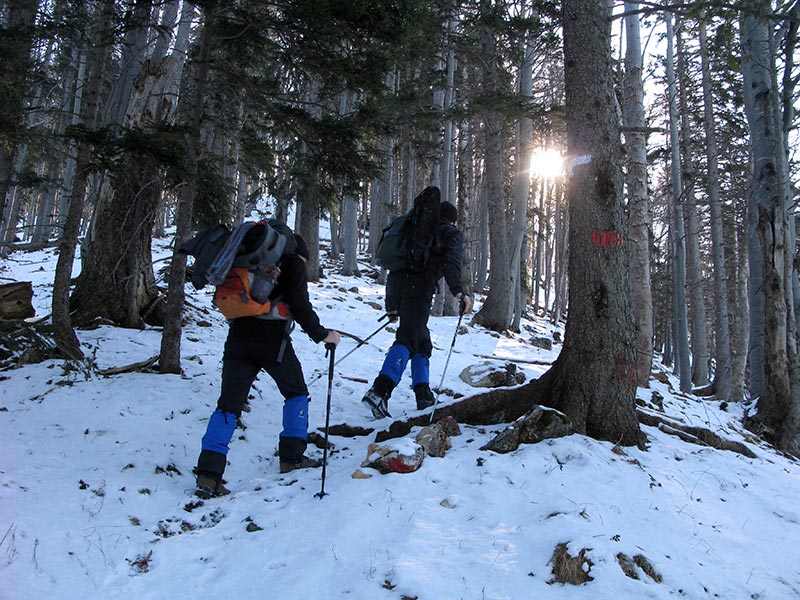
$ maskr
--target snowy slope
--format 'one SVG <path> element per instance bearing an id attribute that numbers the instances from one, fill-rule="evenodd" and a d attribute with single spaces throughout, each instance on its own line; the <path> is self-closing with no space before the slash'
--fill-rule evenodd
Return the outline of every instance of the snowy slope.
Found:
<path id="1" fill-rule="evenodd" d="M 464 427 L 445 458 L 427 458 L 419 471 L 404 475 L 373 475 L 368 479 L 352 479 L 374 437 L 332 438 L 324 498 L 314 497 L 320 489 L 320 470 L 279 475 L 276 450 L 281 414 L 279 394 L 268 376 L 260 377 L 231 449 L 226 477 L 231 496 L 202 502 L 192 496 L 194 466 L 207 419 L 216 404 L 226 324 L 210 306 L 210 293 L 188 290 L 192 304 L 183 342 L 183 376 L 131 373 L 102 377 L 95 371 L 142 361 L 159 353 L 160 331 L 108 328 L 78 332 L 85 351 L 95 359 L 95 370 L 69 369 L 55 360 L 0 373 L 0 599 L 136 598 L 141 599 L 219 597 L 246 599 L 316 598 L 449 600 L 554 598 L 587 599 L 651 598 L 800 599 L 800 465 L 741 432 L 736 406 L 722 412 L 716 402 L 675 394 L 672 384 L 656 382 L 638 393 L 647 402 L 655 390 L 663 396 L 665 413 L 747 444 L 758 458 L 688 444 L 647 426 L 649 450 L 625 449 L 577 435 L 527 446 L 505 456 L 479 450 L 501 427 Z M 543 351 L 527 343 L 532 335 L 552 335 L 549 324 L 528 321 L 521 336 L 499 336 L 467 323 L 468 334 L 458 336 L 444 386 L 465 396 L 475 392 L 457 377 L 462 369 L 489 358 L 517 360 L 528 378 L 539 376 L 559 351 Z M 328 267 L 326 280 L 312 286 L 312 298 L 324 324 L 364 338 L 378 328 L 383 289 L 367 277 L 341 277 Z M 336 367 L 330 422 L 376 428 L 358 401 L 377 371 L 393 336 L 386 329 Z M 13 255 L 0 266 L 1 278 L 34 281 L 37 313 L 47 315 L 55 258 L 52 251 Z M 552 583 L 551 555 L 560 542 L 574 555 L 586 547 L 592 581 L 578 586 Z M 432 318 L 430 324 L 435 347 L 430 379 L 437 385 L 456 325 L 456 317 Z M 308 380 L 327 371 L 325 350 L 297 330 L 292 336 Z M 638 568 L 638 580 L 625 576 L 616 559 L 619 554 L 645 556 L 662 578 L 659 583 Z M 324 426 L 327 377 L 318 377 L 312 385 L 311 429 Z M 407 378 L 392 396 L 390 408 L 396 418 L 417 413 Z M 345 338 L 336 353 L 342 357 L 356 342 Z M 154 258 L 168 255 L 162 246 Z"/>

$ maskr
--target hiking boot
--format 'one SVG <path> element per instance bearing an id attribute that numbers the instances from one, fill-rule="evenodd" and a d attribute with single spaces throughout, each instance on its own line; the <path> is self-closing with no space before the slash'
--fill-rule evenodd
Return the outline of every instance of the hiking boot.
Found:
<path id="1" fill-rule="evenodd" d="M 413 387 L 416 398 L 416 402 L 417 410 L 424 410 L 435 405 L 435 398 L 428 383 L 420 383 Z"/>
<path id="2" fill-rule="evenodd" d="M 379 375 L 373 383 L 362 399 L 362 403 L 369 408 L 375 420 L 391 417 L 388 411 L 388 400 L 395 386 L 394 382 L 388 377 L 384 375 Z"/>
<path id="3" fill-rule="evenodd" d="M 222 484 L 221 479 L 206 473 L 197 474 L 195 495 L 203 499 L 209 499 L 230 494 L 230 491 Z"/>
<path id="4" fill-rule="evenodd" d="M 321 466 L 321 462 L 319 460 L 310 458 L 303 455 L 298 461 L 292 461 L 281 459 L 280 462 L 280 473 L 283 474 L 299 469 L 313 468 L 317 468 Z"/>
<path id="5" fill-rule="evenodd" d="M 379 396 L 372 388 L 369 389 L 362 399 L 362 404 L 369 408 L 374 419 L 377 420 L 392 416 L 388 411 L 388 400 Z"/>

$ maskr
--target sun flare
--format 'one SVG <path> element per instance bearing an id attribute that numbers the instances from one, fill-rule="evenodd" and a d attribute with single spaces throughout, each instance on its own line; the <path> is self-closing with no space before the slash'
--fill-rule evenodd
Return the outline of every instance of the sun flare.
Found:
<path id="1" fill-rule="evenodd" d="M 563 156 L 558 151 L 552 150 L 543 150 L 545 149 L 534 152 L 531 158 L 531 173 L 538 177 L 547 177 L 552 178 L 561 176 L 564 166 Z"/>

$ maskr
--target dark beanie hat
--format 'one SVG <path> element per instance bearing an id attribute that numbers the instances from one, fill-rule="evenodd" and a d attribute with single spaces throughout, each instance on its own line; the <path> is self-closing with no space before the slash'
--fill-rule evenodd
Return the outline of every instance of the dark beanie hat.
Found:
<path id="1" fill-rule="evenodd" d="M 308 260 L 310 256 L 308 247 L 305 241 L 299 234 L 295 233 L 294 236 L 297 246 L 295 252 L 298 255 Z"/>
<path id="2" fill-rule="evenodd" d="M 441 217 L 447 221 L 451 223 L 456 223 L 458 216 L 458 211 L 456 207 L 451 203 L 446 201 L 441 203 L 440 212 Z"/>

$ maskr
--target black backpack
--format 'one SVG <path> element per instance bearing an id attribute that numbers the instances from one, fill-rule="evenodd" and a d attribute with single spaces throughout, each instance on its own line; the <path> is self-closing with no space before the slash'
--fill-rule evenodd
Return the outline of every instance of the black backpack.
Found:
<path id="1" fill-rule="evenodd" d="M 440 221 L 441 197 L 439 187 L 428 186 L 415 198 L 413 208 L 407 213 L 396 218 L 383 230 L 377 253 L 378 264 L 390 271 L 407 271 L 420 272 L 426 269 L 434 245 L 436 229 Z"/>

